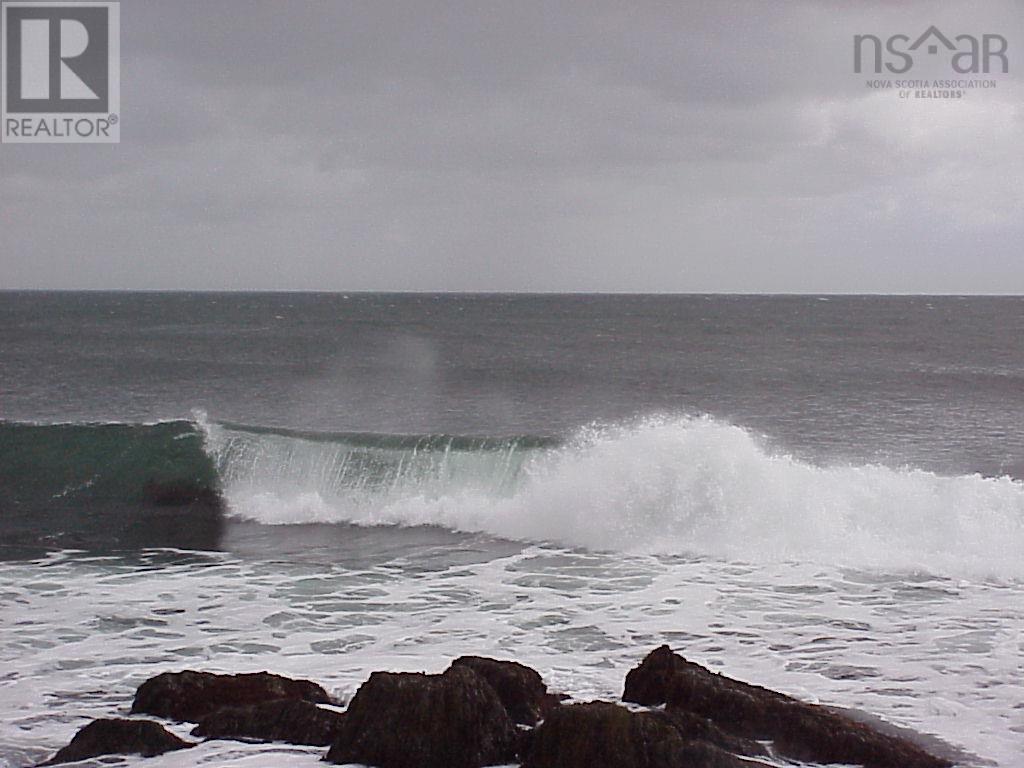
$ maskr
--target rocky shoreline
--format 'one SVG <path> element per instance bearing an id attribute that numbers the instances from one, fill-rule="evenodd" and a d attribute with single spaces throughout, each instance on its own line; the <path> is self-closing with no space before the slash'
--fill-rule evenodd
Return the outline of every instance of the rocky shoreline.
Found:
<path id="1" fill-rule="evenodd" d="M 196 724 L 190 734 L 198 738 L 290 743 L 328 748 L 323 759 L 334 764 L 356 763 L 383 768 L 470 768 L 517 763 L 526 768 L 749 768 L 771 758 L 819 765 L 836 763 L 874 768 L 950 768 L 954 761 L 935 755 L 910 739 L 821 705 L 811 704 L 715 673 L 661 645 L 627 674 L 621 702 L 600 701 L 577 703 L 549 690 L 538 672 L 519 663 L 474 656 L 459 657 L 441 674 L 374 672 L 342 710 L 317 683 L 266 673 L 224 675 L 193 671 L 163 673 L 142 683 L 135 695 L 130 714 Z M 168 732 L 156 719 L 113 718 L 94 720 L 43 765 L 57 765 L 110 754 L 156 755 L 197 745 Z"/>

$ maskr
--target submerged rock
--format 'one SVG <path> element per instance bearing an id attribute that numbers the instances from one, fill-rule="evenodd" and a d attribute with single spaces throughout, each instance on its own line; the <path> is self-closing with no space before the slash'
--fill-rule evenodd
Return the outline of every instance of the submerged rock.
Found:
<path id="1" fill-rule="evenodd" d="M 136 754 L 148 757 L 194 746 L 172 734 L 158 723 L 146 720 L 116 719 L 99 719 L 90 723 L 78 731 L 69 744 L 61 749 L 51 758 L 40 765 L 53 765 L 79 761 L 98 756 L 120 754 Z"/>
<path id="2" fill-rule="evenodd" d="M 322 687 L 308 680 L 297 680 L 265 672 L 233 675 L 191 671 L 163 673 L 146 681 L 137 689 L 131 709 L 132 713 L 145 713 L 174 720 L 196 722 L 219 709 L 253 705 L 280 699 L 298 700 L 314 703 L 330 703 L 330 698 Z"/>
<path id="3" fill-rule="evenodd" d="M 449 667 L 442 675 L 376 672 L 360 687 L 347 709 L 339 736 L 332 745 L 325 759 L 334 763 L 360 763 L 381 768 L 475 768 L 514 761 L 518 742 L 516 728 L 496 692 L 487 681 L 465 665 Z"/>
<path id="4" fill-rule="evenodd" d="M 529 667 L 514 661 L 505 661 L 475 656 L 464 656 L 455 660 L 451 666 L 468 668 L 487 681 L 495 691 L 514 723 L 533 726 L 553 707 L 557 706 L 563 697 L 548 693 L 547 688 L 539 673 Z"/>
<path id="5" fill-rule="evenodd" d="M 749 768 L 749 763 L 708 742 L 689 738 L 662 712 L 635 712 L 605 701 L 564 706 L 552 711 L 535 732 L 521 768 L 591 768 L 596 765 L 605 768 Z"/>
<path id="6" fill-rule="evenodd" d="M 780 693 L 738 681 L 715 673 L 674 653 L 665 645 L 653 652 L 627 676 L 624 699 L 646 704 L 667 703 L 666 714 L 678 716 L 682 713 L 709 721 L 722 731 L 745 740 L 770 740 L 776 752 L 791 759 L 821 763 L 839 763 L 860 765 L 866 768 L 947 768 L 951 761 L 931 755 L 919 746 L 899 736 L 883 733 L 862 722 L 855 721 L 823 706 L 805 703 Z"/>
<path id="7" fill-rule="evenodd" d="M 276 741 L 302 745 L 329 746 L 339 734 L 345 714 L 319 707 L 315 704 L 300 700 L 280 699 L 251 706 L 222 708 L 203 718 L 191 732 L 195 736 L 217 739 L 249 739 L 261 741 Z"/>

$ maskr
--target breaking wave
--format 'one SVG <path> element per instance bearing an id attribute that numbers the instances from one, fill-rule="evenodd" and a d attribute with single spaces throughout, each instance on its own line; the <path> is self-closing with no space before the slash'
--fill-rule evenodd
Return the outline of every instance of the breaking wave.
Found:
<path id="1" fill-rule="evenodd" d="M 364 526 L 435 526 L 517 540 L 553 542 L 570 547 L 664 555 L 705 556 L 751 561 L 803 560 L 871 567 L 1024 575 L 1024 483 L 1009 477 L 943 476 L 919 469 L 866 465 L 818 465 L 769 449 L 762 439 L 741 427 L 708 417 L 674 417 L 583 430 L 565 442 L 542 437 L 407 436 L 302 432 L 197 420 L 144 424 L 84 424 L 38 425 L 0 422 L 0 505 L 5 533 L 44 539 L 49 529 L 64 529 L 114 503 L 125 516 L 145 505 L 144 486 L 152 481 L 187 482 L 218 489 L 230 517 L 265 524 L 343 523 Z"/>
<path id="2" fill-rule="evenodd" d="M 724 557 L 751 561 L 799 559 L 859 566 L 1018 574 L 1024 545 L 1024 484 L 1009 477 L 943 476 L 917 469 L 867 465 L 821 466 L 768 450 L 759 438 L 743 428 L 708 417 L 649 419 L 632 425 L 585 429 L 563 444 L 539 438 L 386 437 L 371 435 L 328 436 L 206 424 L 206 448 L 217 469 L 232 516 L 269 524 L 342 522 L 360 525 L 430 525 L 521 540 L 556 542 L 567 546 L 650 554 Z"/>

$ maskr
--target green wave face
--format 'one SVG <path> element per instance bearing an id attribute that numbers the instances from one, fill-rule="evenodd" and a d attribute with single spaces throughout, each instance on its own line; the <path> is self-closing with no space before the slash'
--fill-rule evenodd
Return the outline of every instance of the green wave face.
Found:
<path id="1" fill-rule="evenodd" d="M 115 551 L 155 547 L 211 550 L 219 547 L 222 523 L 218 504 L 159 505 L 146 495 L 153 483 L 206 488 L 216 491 L 218 487 L 214 466 L 203 447 L 203 434 L 187 420 L 146 425 L 118 424 L 73 424 L 43 425 L 0 423 L 0 557 L 32 557 L 51 549 L 82 549 L 90 551 Z"/>
<path id="2" fill-rule="evenodd" d="M 190 421 L 176 421 L 147 425 L 117 424 L 58 425 L 2 424 L 0 430 L 0 502 L 6 508 L 31 508 L 94 501 L 140 502 L 144 497 L 143 490 L 147 482 L 190 482 L 208 487 L 216 487 L 215 468 L 203 448 L 203 435 Z"/>

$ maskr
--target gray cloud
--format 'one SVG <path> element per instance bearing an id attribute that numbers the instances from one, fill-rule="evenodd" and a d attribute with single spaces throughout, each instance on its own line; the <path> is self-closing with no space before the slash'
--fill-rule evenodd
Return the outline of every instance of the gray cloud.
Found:
<path id="1" fill-rule="evenodd" d="M 382 289 L 411 290 L 901 291 L 1024 292 L 1024 183 L 1022 90 L 1013 51 L 1024 35 L 1014 2 L 954 3 L 725 2 L 721 3 L 440 3 L 123 0 L 122 144 L 115 146 L 0 146 L 0 287 Z M 952 32 L 999 32 L 1011 41 L 1011 70 L 993 91 L 972 93 L 960 101 L 900 101 L 893 92 L 872 92 L 850 66 L 853 33 L 915 33 L 933 23 Z"/>

